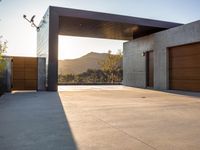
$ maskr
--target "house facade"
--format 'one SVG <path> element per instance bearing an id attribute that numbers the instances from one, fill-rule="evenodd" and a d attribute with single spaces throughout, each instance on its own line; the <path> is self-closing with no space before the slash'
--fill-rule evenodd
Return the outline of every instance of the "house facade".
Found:
<path id="1" fill-rule="evenodd" d="M 195 22 L 191 23 L 172 28 L 164 31 L 159 32 L 138 38 L 134 40 L 124 43 L 123 76 L 123 84 L 129 86 L 144 88 L 150 87 L 155 89 L 162 90 L 166 90 L 171 89 L 173 90 L 200 91 L 200 20 Z"/>

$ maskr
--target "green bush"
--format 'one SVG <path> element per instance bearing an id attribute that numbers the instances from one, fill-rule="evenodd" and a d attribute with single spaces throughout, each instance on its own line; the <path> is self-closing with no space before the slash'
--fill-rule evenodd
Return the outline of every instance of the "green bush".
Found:
<path id="1" fill-rule="evenodd" d="M 61 75 L 63 74 L 58 75 L 58 83 L 61 84 L 94 84 L 111 84 L 120 83 L 122 80 L 122 69 L 115 71 L 112 72 L 112 81 L 110 78 L 110 73 L 108 73 L 100 69 L 98 70 L 92 69 L 88 69 L 87 71 L 76 75 L 72 74 Z"/>
<path id="2" fill-rule="evenodd" d="M 3 77 L 2 73 L 0 73 L 0 95 L 2 95 L 5 91 L 5 79 Z"/>

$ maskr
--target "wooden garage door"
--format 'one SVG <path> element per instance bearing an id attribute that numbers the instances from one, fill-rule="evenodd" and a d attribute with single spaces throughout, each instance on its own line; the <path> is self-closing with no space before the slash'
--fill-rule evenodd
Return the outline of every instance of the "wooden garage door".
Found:
<path id="1" fill-rule="evenodd" d="M 169 49 L 169 83 L 170 89 L 181 90 L 193 91 L 197 91 L 200 92 L 200 43 L 195 43 L 197 44 L 192 44 L 183 46 L 175 47 Z"/>
<path id="2" fill-rule="evenodd" d="M 12 84 L 13 88 L 11 89 L 16 90 L 37 90 L 37 58 L 21 57 L 13 57 L 12 72 L 13 83 Z"/>

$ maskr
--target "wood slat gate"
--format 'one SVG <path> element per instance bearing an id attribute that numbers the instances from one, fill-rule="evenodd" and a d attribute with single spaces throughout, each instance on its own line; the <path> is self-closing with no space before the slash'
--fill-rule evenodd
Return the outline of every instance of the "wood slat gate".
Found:
<path id="1" fill-rule="evenodd" d="M 37 58 L 25 57 L 13 57 L 12 62 L 12 90 L 37 90 L 37 86 L 38 72 L 38 62 Z"/>

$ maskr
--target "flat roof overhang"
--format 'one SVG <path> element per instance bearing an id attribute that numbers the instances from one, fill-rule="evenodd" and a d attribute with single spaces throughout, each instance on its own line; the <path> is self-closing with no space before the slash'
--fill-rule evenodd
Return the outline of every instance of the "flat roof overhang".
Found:
<path id="1" fill-rule="evenodd" d="M 82 37 L 104 38 L 108 39 L 129 40 L 137 38 L 157 32 L 164 30 L 181 25 L 181 24 L 163 21 L 154 20 L 134 17 L 119 15 L 104 13 L 96 12 L 81 10 L 67 8 L 55 7 L 50 6 L 50 9 L 52 13 L 56 13 L 58 15 L 59 19 L 59 35 L 77 36 Z"/>

